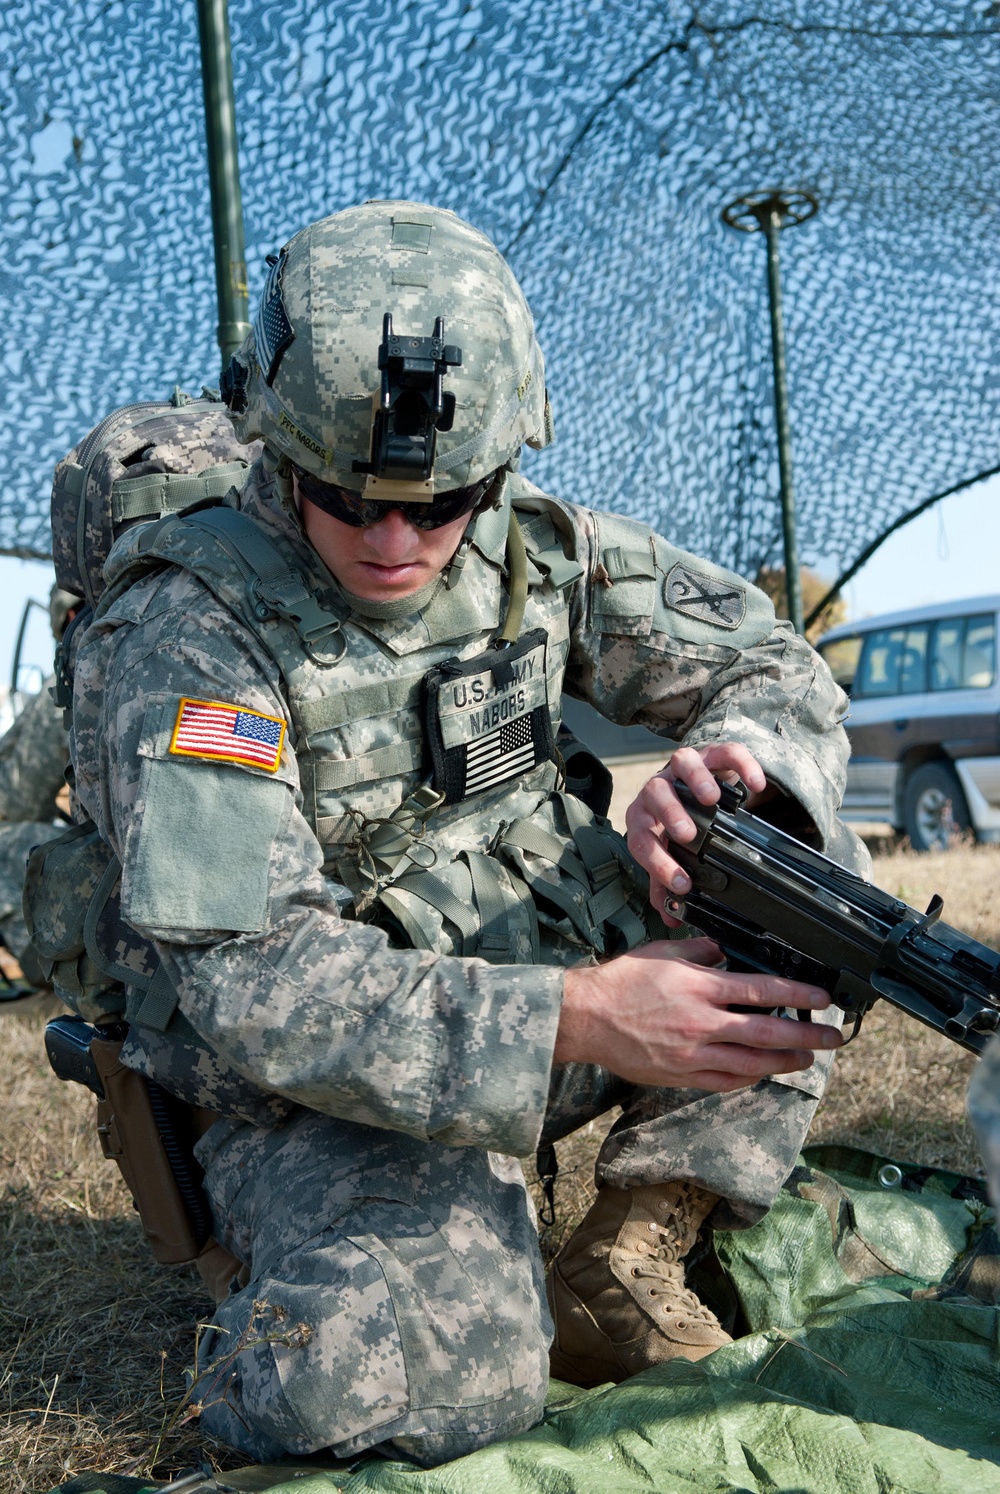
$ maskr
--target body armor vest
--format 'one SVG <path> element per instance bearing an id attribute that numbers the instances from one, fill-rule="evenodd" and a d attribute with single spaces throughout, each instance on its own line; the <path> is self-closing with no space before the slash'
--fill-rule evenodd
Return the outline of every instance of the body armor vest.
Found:
<path id="1" fill-rule="evenodd" d="M 541 761 L 517 734 L 517 723 L 543 709 L 555 731 L 570 640 L 569 590 L 584 572 L 559 538 L 559 505 L 512 477 L 502 506 L 482 513 L 427 606 L 400 620 L 354 614 L 312 550 L 248 487 L 247 513 L 224 507 L 164 519 L 125 533 L 111 555 L 101 613 L 142 576 L 170 564 L 194 574 L 258 641 L 281 673 L 305 813 L 324 851 L 324 866 L 348 915 L 377 923 L 394 943 L 505 963 L 578 964 L 631 948 L 650 937 L 647 880 L 616 831 L 568 790 L 558 752 Z M 115 915 L 115 866 L 109 850 L 88 848 L 97 861 L 87 884 L 105 904 L 87 909 L 89 936 L 63 965 L 63 995 L 85 1015 L 114 1009 L 114 981 L 131 986 L 127 1015 L 160 1049 L 181 1022 L 186 1044 L 194 1035 L 176 1012 L 176 996 L 156 971 L 155 953 Z M 529 582 L 520 637 L 525 643 L 506 670 L 504 652 L 488 652 L 505 612 L 504 567 L 511 501 L 527 549 Z M 462 793 L 443 783 L 429 737 L 444 751 L 465 750 Z M 504 727 L 514 723 L 513 746 L 505 746 Z M 45 877 L 41 863 L 34 873 L 35 894 Z M 102 946 L 117 949 L 115 960 L 102 959 Z M 99 975 L 97 1001 L 86 998 Z"/>
<path id="2" fill-rule="evenodd" d="M 112 595 L 153 564 L 176 564 L 196 575 L 255 635 L 281 671 L 306 816 L 324 850 L 325 871 L 348 890 L 355 915 L 383 924 L 398 941 L 442 953 L 482 956 L 497 963 L 570 963 L 633 946 L 649 937 L 642 916 L 647 890 L 620 837 L 566 790 L 555 755 L 504 778 L 504 756 L 517 768 L 518 752 L 501 752 L 503 725 L 543 708 L 556 729 L 570 639 L 567 589 L 583 574 L 580 564 L 565 555 L 553 519 L 554 499 L 532 509 L 516 503 L 520 479 L 512 478 L 515 493 L 484 513 L 430 602 L 409 618 L 383 619 L 352 613 L 305 543 L 297 543 L 250 490 L 249 516 L 222 509 L 154 524 L 123 540 L 107 571 Z M 509 680 L 480 662 L 501 625 L 506 600 L 503 579 L 512 498 L 529 557 L 529 585 L 520 637 L 539 640 L 509 668 Z M 459 803 L 443 797 L 427 739 L 434 730 L 440 740 L 493 741 Z M 265 578 L 262 538 L 286 571 Z M 428 722 L 428 677 L 436 675 L 437 715 Z"/>

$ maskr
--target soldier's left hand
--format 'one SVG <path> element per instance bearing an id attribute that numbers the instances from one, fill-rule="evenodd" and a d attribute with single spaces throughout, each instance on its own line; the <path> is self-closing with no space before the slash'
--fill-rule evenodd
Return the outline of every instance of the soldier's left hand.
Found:
<path id="1" fill-rule="evenodd" d="M 646 783 L 626 812 L 627 835 L 630 852 L 650 875 L 650 903 L 669 926 L 677 926 L 679 920 L 665 911 L 666 897 L 684 896 L 691 888 L 690 878 L 669 853 L 669 841 L 688 842 L 696 836 L 696 826 L 678 798 L 673 786 L 677 781 L 684 783 L 703 806 L 716 804 L 720 798 L 719 780 L 731 784 L 741 780 L 749 790 L 748 808 L 768 798 L 770 786 L 762 768 L 747 748 L 735 743 L 720 743 L 698 748 L 680 747 L 674 752 L 668 765 Z"/>

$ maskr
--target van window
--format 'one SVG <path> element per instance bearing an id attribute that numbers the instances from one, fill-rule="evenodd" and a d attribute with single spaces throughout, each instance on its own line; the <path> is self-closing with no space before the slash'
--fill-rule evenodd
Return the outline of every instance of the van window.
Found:
<path id="1" fill-rule="evenodd" d="M 929 629 L 927 625 L 909 627 L 904 635 L 900 665 L 900 693 L 915 693 L 927 691 L 927 661 Z"/>
<path id="2" fill-rule="evenodd" d="M 993 684 L 995 669 L 995 618 L 993 614 L 969 617 L 967 624 L 963 662 L 962 685 L 967 688 L 984 688 Z"/>
<path id="3" fill-rule="evenodd" d="M 878 630 L 837 640 L 821 650 L 837 680 L 855 696 L 869 698 L 965 688 L 985 688 L 993 684 L 996 672 L 996 617 L 992 613 Z"/>
<path id="4" fill-rule="evenodd" d="M 938 622 L 934 630 L 930 659 L 930 689 L 945 690 L 963 688 L 985 688 L 993 683 L 995 672 L 995 618 L 993 613 Z"/>
<path id="5" fill-rule="evenodd" d="M 872 631 L 865 639 L 859 670 L 854 692 L 856 696 L 870 697 L 897 694 L 899 689 L 901 664 L 905 630 L 901 628 Z"/>
<path id="6" fill-rule="evenodd" d="M 929 629 L 926 624 L 872 631 L 864 641 L 861 664 L 854 692 L 857 696 L 872 697 L 923 692 L 927 690 L 927 662 Z"/>
<path id="7" fill-rule="evenodd" d="M 966 622 L 964 618 L 939 621 L 935 628 L 931 656 L 930 686 L 932 690 L 945 690 L 960 688 L 962 676 L 962 660 Z"/>
<path id="8" fill-rule="evenodd" d="M 847 692 L 851 692 L 857 670 L 862 640 L 859 634 L 832 641 L 821 648 L 820 652 L 830 669 L 837 684 Z"/>

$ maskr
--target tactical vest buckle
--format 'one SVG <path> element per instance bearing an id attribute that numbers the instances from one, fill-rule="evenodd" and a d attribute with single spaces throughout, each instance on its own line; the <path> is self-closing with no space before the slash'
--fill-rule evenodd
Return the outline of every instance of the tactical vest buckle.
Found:
<path id="1" fill-rule="evenodd" d="M 293 623 L 307 652 L 314 662 L 324 665 L 337 664 L 347 652 L 347 640 L 342 630 L 341 620 L 321 607 L 317 600 L 294 574 L 289 572 L 284 576 L 268 580 L 255 577 L 249 582 L 248 591 L 255 617 L 262 621 L 275 614 Z M 329 640 L 336 639 L 336 649 L 332 653 L 321 647 Z"/>

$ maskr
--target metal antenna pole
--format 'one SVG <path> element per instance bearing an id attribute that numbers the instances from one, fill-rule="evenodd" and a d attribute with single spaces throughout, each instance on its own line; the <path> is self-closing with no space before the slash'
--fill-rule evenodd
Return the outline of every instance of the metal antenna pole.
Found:
<path id="1" fill-rule="evenodd" d="M 767 243 L 767 264 L 776 421 L 785 563 L 786 594 L 789 617 L 797 633 L 803 633 L 803 612 L 795 517 L 795 506 L 788 410 L 787 376 L 781 294 L 779 251 L 779 237 L 782 225 L 779 210 L 772 206 L 763 225 Z"/>
<path id="2" fill-rule="evenodd" d="M 247 279 L 229 21 L 227 0 L 197 0 L 197 9 L 204 94 L 219 325 L 217 335 L 224 368 L 249 331 Z"/>
<path id="3" fill-rule="evenodd" d="M 783 228 L 799 224 L 815 214 L 819 204 L 811 194 L 768 192 L 746 196 L 729 205 L 722 214 L 726 225 L 744 232 L 764 232 L 766 240 L 771 343 L 784 553 L 785 585 L 788 615 L 797 633 L 803 633 L 803 610 L 796 530 L 795 506 L 780 273 L 779 236 Z"/>

